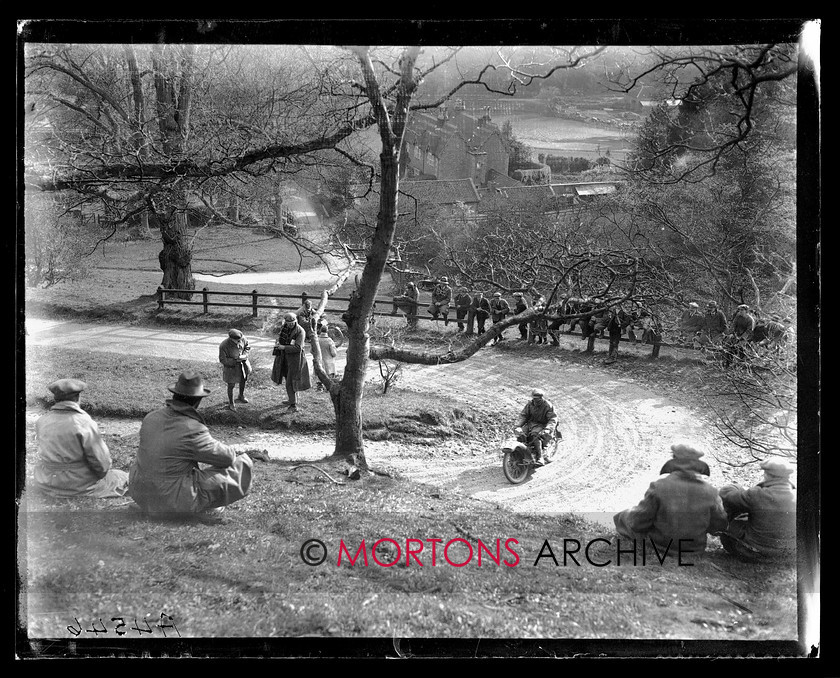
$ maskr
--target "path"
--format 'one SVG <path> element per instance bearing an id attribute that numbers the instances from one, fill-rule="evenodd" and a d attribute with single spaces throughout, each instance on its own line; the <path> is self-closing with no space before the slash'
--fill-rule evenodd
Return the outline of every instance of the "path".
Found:
<path id="1" fill-rule="evenodd" d="M 712 427 L 691 411 L 604 367 L 563 365 L 552 353 L 536 351 L 523 356 L 487 347 L 465 362 L 440 366 L 405 365 L 399 388 L 422 390 L 456 399 L 467 407 L 499 418 L 500 422 L 512 425 L 534 386 L 543 387 L 558 413 L 564 438 L 556 462 L 538 470 L 528 482 L 518 486 L 509 485 L 502 474 L 496 446 L 487 450 L 459 442 L 444 442 L 431 453 L 428 448 L 388 442 L 366 442 L 366 453 L 371 464 L 389 465 L 414 480 L 497 503 L 518 512 L 558 513 L 577 512 L 610 528 L 614 512 L 637 503 L 669 454 L 669 445 L 677 438 L 691 438 L 711 447 Z M 216 364 L 218 358 L 219 332 L 165 329 L 27 319 L 27 343 L 31 346 L 59 346 L 198 360 Z M 319 439 L 283 434 L 283 448 L 295 450 L 295 458 L 320 459 L 331 451 L 332 440 L 328 435 Z M 252 361 L 257 369 L 271 367 L 273 338 L 251 335 Z M 251 439 L 277 448 L 277 433 L 252 433 Z M 342 346 L 337 361 L 339 370 L 343 367 L 346 351 Z M 719 470 L 715 469 L 711 481 L 720 484 Z M 379 375 L 374 366 L 370 376 Z"/>

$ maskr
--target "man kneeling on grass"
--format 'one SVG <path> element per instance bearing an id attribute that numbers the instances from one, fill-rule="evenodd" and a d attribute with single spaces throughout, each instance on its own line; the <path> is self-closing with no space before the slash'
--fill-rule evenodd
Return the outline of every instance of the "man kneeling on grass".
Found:
<path id="1" fill-rule="evenodd" d="M 265 452 L 241 446 L 224 445 L 211 436 L 202 416 L 197 410 L 203 398 L 211 392 L 197 373 L 190 371 L 181 374 L 177 382 L 167 387 L 173 396 L 164 407 L 149 413 L 141 423 L 139 451 L 129 473 L 129 494 L 144 512 L 162 517 L 195 516 L 205 522 L 221 522 L 224 507 L 245 497 L 250 490 L 253 462 L 246 452 L 251 451 L 258 458 L 267 459 Z M 210 464 L 205 469 L 199 463 Z"/>

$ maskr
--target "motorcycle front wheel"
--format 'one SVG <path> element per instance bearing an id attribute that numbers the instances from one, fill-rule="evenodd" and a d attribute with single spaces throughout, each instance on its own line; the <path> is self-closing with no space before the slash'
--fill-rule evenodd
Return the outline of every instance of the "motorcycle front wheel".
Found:
<path id="1" fill-rule="evenodd" d="M 521 451 L 513 450 L 508 450 L 504 452 L 503 463 L 503 472 L 507 480 L 513 484 L 520 484 L 526 481 L 530 474 L 531 468 L 531 464 Z"/>

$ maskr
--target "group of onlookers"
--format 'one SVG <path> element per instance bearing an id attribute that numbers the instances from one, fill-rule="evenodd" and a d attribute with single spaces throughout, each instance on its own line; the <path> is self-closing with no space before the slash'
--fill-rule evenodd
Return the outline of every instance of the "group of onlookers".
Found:
<path id="1" fill-rule="evenodd" d="M 784 344 L 793 332 L 792 321 L 789 317 L 782 318 L 778 313 L 771 314 L 769 318 L 762 318 L 756 309 L 752 309 L 746 304 L 739 304 L 729 319 L 719 307 L 717 303 L 713 300 L 708 302 L 705 313 L 701 311 L 698 303 L 690 301 L 679 319 L 679 341 L 686 343 L 690 343 L 696 347 L 733 345 L 751 342 L 771 349 L 778 348 Z"/>
<path id="2" fill-rule="evenodd" d="M 595 300 L 573 297 L 548 307 L 543 296 L 536 296 L 531 303 L 533 308 L 546 311 L 545 316 L 521 323 L 517 327 L 519 338 L 530 343 L 559 345 L 558 337 L 565 322 L 568 326 L 565 332 L 572 333 L 579 326 L 583 338 L 608 335 L 610 339 L 609 360 L 616 358 L 621 337 L 625 334 L 631 343 L 660 343 L 663 338 L 663 329 L 660 321 L 649 310 L 634 308 L 627 310 L 623 304 L 600 308 Z M 678 321 L 678 343 L 691 343 L 695 348 L 750 342 L 777 349 L 793 331 L 791 319 L 774 314 L 767 319 L 761 319 L 756 311 L 743 304 L 737 307 L 731 318 L 727 318 L 716 301 L 709 301 L 704 313 L 697 302 L 690 302 Z M 483 291 L 473 291 L 461 286 L 455 294 L 445 275 L 434 284 L 427 312 L 432 320 L 442 319 L 445 326 L 450 324 L 449 312 L 454 307 L 458 331 L 468 335 L 486 332 L 488 319 L 494 325 L 509 316 L 522 314 L 529 306 L 522 292 L 514 292 L 512 305 L 497 290 L 488 299 Z M 402 294 L 393 298 L 393 312 L 404 311 L 410 328 L 417 328 L 419 304 L 419 291 L 415 282 L 409 282 Z M 506 340 L 503 332 L 494 337 L 493 344 Z"/>
<path id="3" fill-rule="evenodd" d="M 719 536 L 723 549 L 738 558 L 751 561 L 789 560 L 794 556 L 796 547 L 796 490 L 792 478 L 795 468 L 783 458 L 767 458 L 759 464 L 765 477 L 756 485 L 745 490 L 734 483 L 725 485 L 718 490 L 708 480 L 709 466 L 700 460 L 704 453 L 698 446 L 690 443 L 678 443 L 671 446 L 673 456 L 660 471 L 660 477 L 652 482 L 640 504 L 615 515 L 614 521 L 619 538 L 651 541 L 662 554 L 668 549 L 671 555 L 702 553 L 707 548 L 707 534 Z"/>

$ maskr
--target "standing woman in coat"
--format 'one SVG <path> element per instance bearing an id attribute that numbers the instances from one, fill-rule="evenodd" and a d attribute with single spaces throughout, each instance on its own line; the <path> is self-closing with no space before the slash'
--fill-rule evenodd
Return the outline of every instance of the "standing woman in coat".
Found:
<path id="1" fill-rule="evenodd" d="M 297 411 L 297 393 L 311 388 L 309 369 L 304 350 L 306 335 L 305 329 L 298 324 L 297 317 L 294 313 L 289 312 L 284 315 L 284 323 L 281 327 L 277 341 L 274 347 L 275 358 L 271 377 L 273 382 L 280 385 L 285 377 L 288 399 L 282 403 L 288 405 L 289 411 Z"/>
<path id="2" fill-rule="evenodd" d="M 223 380 L 227 385 L 228 409 L 235 410 L 233 393 L 235 384 L 239 386 L 239 394 L 235 402 L 244 403 L 250 402 L 245 397 L 244 392 L 247 379 L 252 371 L 249 356 L 250 347 L 242 332 L 237 329 L 230 329 L 228 336 L 219 346 L 219 361 L 223 367 Z"/>

